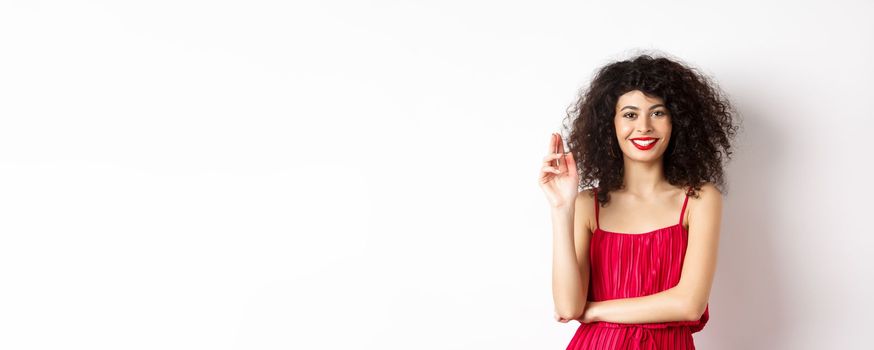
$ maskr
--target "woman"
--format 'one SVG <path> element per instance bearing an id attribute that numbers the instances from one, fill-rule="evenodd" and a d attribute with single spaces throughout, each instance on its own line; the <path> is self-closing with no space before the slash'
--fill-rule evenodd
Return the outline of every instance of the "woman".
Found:
<path id="1" fill-rule="evenodd" d="M 551 206 L 554 238 L 553 263 L 553 294 L 557 321 L 577 320 L 581 323 L 566 349 L 694 349 L 692 334 L 701 330 L 709 319 L 709 297 L 716 266 L 724 184 L 723 163 L 731 158 L 731 142 L 736 132 L 733 108 L 714 83 L 694 70 L 672 59 L 641 55 L 632 59 L 609 64 L 598 71 L 588 89 L 582 93 L 568 115 L 573 118 L 567 144 L 570 151 L 566 154 L 560 134 L 553 134 L 549 143 L 549 154 L 544 157 L 539 182 Z"/>

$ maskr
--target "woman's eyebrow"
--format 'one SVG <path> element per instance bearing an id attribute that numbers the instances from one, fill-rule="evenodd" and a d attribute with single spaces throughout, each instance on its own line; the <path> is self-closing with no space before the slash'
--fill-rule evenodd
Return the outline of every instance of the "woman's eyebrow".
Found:
<path id="1" fill-rule="evenodd" d="M 621 111 L 627 108 L 630 109 L 638 110 L 639 108 L 635 106 L 631 105 L 628 105 L 619 110 Z M 655 105 L 654 105 L 649 108 L 650 110 L 654 109 L 658 107 L 664 107 L 664 105 L 662 104 L 657 104 Z"/>

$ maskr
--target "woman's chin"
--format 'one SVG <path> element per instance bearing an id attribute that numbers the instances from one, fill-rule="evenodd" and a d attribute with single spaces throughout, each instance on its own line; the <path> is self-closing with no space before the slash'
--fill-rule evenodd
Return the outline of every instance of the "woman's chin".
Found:
<path id="1" fill-rule="evenodd" d="M 630 154 L 626 153 L 625 158 L 631 161 L 644 163 L 657 162 L 662 161 L 662 153 L 641 154 L 635 150 Z"/>

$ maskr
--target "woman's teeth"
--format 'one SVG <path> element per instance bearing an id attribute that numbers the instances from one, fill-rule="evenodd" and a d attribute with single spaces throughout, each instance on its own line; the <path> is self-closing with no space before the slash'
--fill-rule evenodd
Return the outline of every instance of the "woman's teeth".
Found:
<path id="1" fill-rule="evenodd" d="M 654 140 L 641 141 L 643 140 L 632 140 L 632 142 L 638 145 L 642 146 L 646 146 L 656 141 L 656 140 L 652 139 Z"/>

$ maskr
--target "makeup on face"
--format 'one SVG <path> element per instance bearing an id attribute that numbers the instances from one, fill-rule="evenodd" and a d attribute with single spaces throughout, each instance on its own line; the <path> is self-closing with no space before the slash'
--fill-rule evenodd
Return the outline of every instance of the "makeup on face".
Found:
<path id="1" fill-rule="evenodd" d="M 639 91 L 632 91 L 622 95 L 616 105 L 621 106 L 617 111 L 616 119 L 617 137 L 624 142 L 630 142 L 637 150 L 649 153 L 654 152 L 663 140 L 661 136 L 670 135 L 670 114 L 661 99 L 649 97 Z M 622 148 L 629 149 L 624 144 Z"/>
<path id="2" fill-rule="evenodd" d="M 639 137 L 630 139 L 632 143 L 637 149 L 644 150 L 649 150 L 655 147 L 656 142 L 660 139 L 657 138 L 649 137 Z"/>

